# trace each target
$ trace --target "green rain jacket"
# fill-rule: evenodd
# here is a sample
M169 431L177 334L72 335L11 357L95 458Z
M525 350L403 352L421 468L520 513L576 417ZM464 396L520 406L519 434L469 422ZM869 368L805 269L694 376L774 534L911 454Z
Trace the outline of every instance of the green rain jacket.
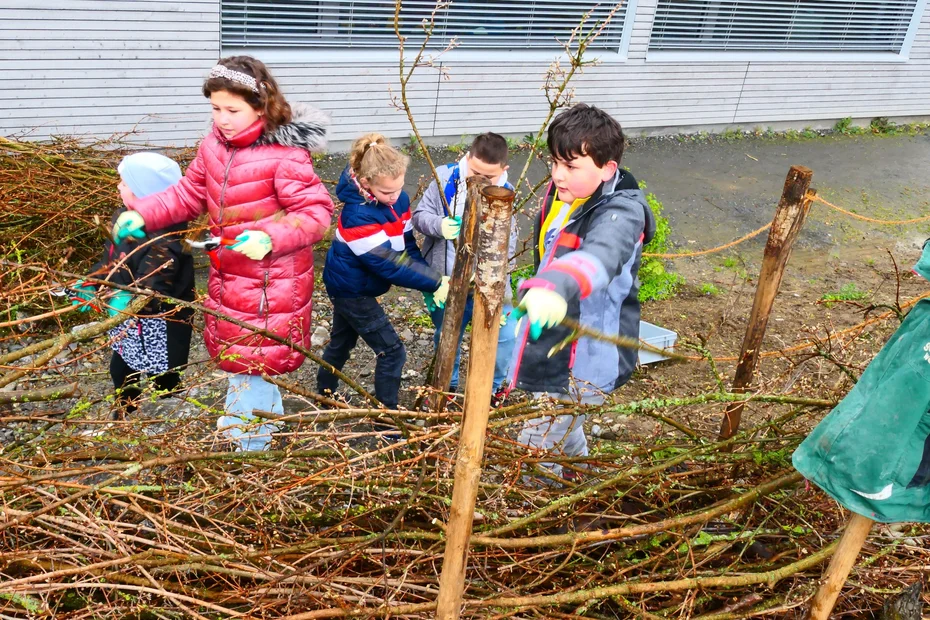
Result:
M851 511L881 522L930 522L930 299L923 299L913 308L899 328L865 370L858 383L831 413L823 419L793 454L793 464L798 471ZM930 239L914 271L930 281Z

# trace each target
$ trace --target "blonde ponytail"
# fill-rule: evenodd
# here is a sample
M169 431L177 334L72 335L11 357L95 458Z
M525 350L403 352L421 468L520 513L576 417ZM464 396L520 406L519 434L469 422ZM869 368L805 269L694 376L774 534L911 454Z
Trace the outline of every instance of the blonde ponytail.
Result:
M387 137L377 133L369 133L359 138L353 143L350 153L349 163L352 170L358 178L370 181L379 177L384 177L393 179L405 173L410 159L391 146Z

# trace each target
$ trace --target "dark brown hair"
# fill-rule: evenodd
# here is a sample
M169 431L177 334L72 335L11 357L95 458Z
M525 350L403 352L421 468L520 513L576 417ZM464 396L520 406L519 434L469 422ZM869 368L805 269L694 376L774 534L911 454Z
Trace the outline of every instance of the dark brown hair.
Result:
M506 139L498 134L490 132L487 132L476 136L469 150L472 156L485 163L493 165L505 165L508 158L508 147Z
M221 59L216 63L231 70L240 72L255 78L259 92L255 92L247 86L223 77L208 78L203 84L203 94L208 99L214 92L225 91L241 97L255 110L263 113L266 133L271 133L280 126L290 123L292 117L291 108L285 99L278 84L264 63L250 56L234 56Z
M548 131L548 146L550 153L555 159L568 160L578 157L590 156L597 167L604 167L610 160L619 164L623 155L625 140L621 126L613 117L597 107L579 103L558 115L550 125Z

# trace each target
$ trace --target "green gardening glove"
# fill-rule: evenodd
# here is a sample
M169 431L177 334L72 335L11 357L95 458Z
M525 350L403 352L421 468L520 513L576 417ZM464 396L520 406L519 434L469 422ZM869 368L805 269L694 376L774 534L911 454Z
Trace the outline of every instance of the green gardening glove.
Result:
M529 336L534 341L538 340L544 329L552 328L560 324L567 314L567 302L561 295L553 291L539 287L534 287L527 290L521 301L511 314L512 317L521 320L525 314L530 321Z
M236 243L228 247L245 255L252 260L260 260L272 251L272 242L270 237L266 232L255 230L245 230L235 238Z
M107 310L109 317L113 317L119 314L123 314L133 298L133 294L127 291L119 290L108 301L108 305Z
M78 280L73 287L69 287L67 290L71 304L75 306L79 306L79 312L84 313L91 309L92 305L91 303L95 296L96 290L94 286L84 283L83 280Z
M146 234L144 230L145 226L145 222L141 215L134 211L124 211L117 219L112 230L112 236L114 244L120 244L126 239L130 237L137 240L145 239Z
M454 240L460 235L462 222L462 217L457 216L443 218L441 221L441 233L444 238L448 240Z

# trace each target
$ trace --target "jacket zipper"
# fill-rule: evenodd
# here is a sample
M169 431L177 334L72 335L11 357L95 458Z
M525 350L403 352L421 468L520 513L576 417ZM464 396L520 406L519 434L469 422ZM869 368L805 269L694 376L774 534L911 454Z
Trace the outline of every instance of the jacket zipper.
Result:
M222 236L223 219L225 206L225 193L228 183L229 170L230 170L233 159L238 150L236 147L230 147L230 156L225 169L223 183L221 190L219 208L219 216L220 236Z
M262 292L258 312L258 318L264 317L267 309L267 295L268 275L268 271L266 270L263 275L263 279Z
M230 156L225 168L223 183L221 190L219 205L219 220L218 225L219 229L219 236L223 237L223 224L225 204L225 193L228 183L229 172L234 157L238 149L235 147L231 147L227 142L227 146L230 150ZM223 249L222 245L215 251L215 264L213 265L215 269L219 270L220 266L220 255ZM223 279L220 277L220 299L222 299L223 293Z
M518 338L518 355L515 357L516 361L510 375L506 395L508 396L516 385L522 360L529 337L529 326L525 324L522 338ZM553 188L553 184L550 180L540 211L540 217L543 218L548 202L549 195ZM533 241L538 249L539 238L544 221L541 218L539 231L534 236ZM543 257L540 255L537 269L537 273L541 267ZM535 255L537 250L533 250Z

